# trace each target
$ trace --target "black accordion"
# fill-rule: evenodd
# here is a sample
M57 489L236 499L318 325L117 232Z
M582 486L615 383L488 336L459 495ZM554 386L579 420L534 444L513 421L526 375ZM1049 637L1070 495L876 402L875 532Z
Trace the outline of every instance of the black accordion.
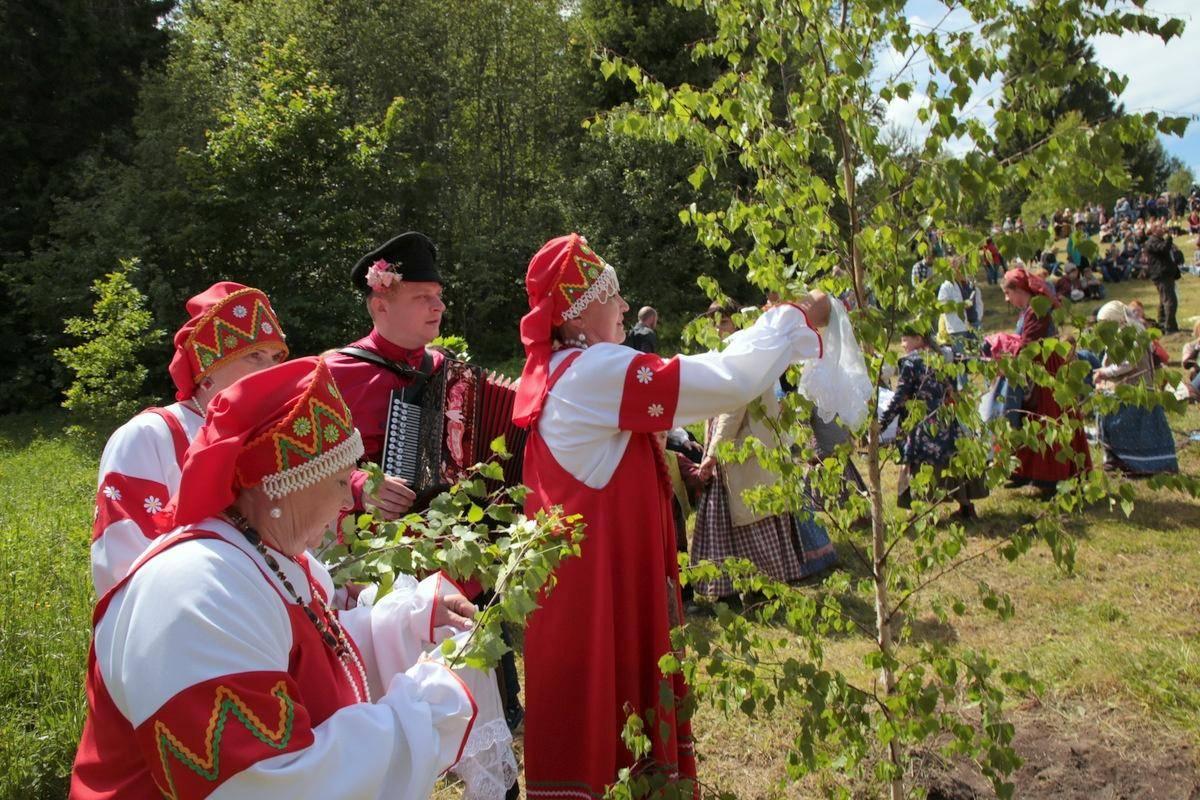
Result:
M502 435L510 458L500 461L504 474L504 486L521 483L523 454L527 431L514 425L511 420L517 390L512 380L464 362L446 359L441 369L429 376L415 403L407 400L402 389L391 392L386 423L381 465L385 474L405 480L417 495L418 503L425 503L434 495L466 476L472 466L493 456L490 443Z

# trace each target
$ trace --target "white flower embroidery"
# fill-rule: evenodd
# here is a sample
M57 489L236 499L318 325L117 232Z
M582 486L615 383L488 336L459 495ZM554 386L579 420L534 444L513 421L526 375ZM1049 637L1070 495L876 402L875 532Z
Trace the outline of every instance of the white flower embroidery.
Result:
M146 512L149 514L154 514L160 512L163 505L161 500L155 496L151 495L146 497L143 504Z
M263 321L260 327L263 333L269 335L273 333L273 327L270 322Z
M241 305L238 305L233 308L232 312L234 316L240 319L245 318L248 312L245 306Z
M647 384L651 382L653 378L652 370L647 366L643 366L636 372L636 377L639 382L643 384Z
M121 492L113 486L105 486L103 489L103 494L109 499L115 501L121 501Z
M649 416L657 418L663 414L664 410L663 406L658 403L654 403L648 406L647 412Z

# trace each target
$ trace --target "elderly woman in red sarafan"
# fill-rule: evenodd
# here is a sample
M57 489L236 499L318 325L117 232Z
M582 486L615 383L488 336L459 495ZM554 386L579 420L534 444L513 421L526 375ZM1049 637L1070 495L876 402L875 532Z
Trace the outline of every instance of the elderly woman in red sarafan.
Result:
M470 627L475 608L439 575L419 583L404 575L376 605L339 613L330 607L330 574L305 551L321 541L330 523L352 502L349 478L364 448L347 406L324 361L308 357L251 374L216 396L184 462L178 493L166 507L163 524L182 526L156 541L97 605L87 675L88 714L72 775L70 796L76 800L131 798L337 798L428 798L439 775L452 765L467 783L468 797L500 800L517 772L494 684L483 672L450 669L428 654L433 644Z
M525 280L531 309L520 324L527 357L514 412L515 424L532 428L525 450L524 479L529 488L527 513L559 505L568 514L581 514L585 527L580 557L567 560L557 569L557 583L530 620L525 639L526 703L525 771L529 798L575 800L601 797L624 766L661 779L695 779L695 759L689 724L678 716L688 689L678 673L666 680L657 665L671 650L669 632L682 618L668 472L653 434L740 407L762 394L792 362L811 362L801 379L818 380L827 388L838 380L825 372L841 372L841 352L853 352L857 360L847 372L865 379L857 346L842 348L841 340L853 339L844 310L833 311L828 297L820 293L766 310L752 326L728 337L723 351L667 359L623 346L626 303L620 296L616 273L576 233L550 240L531 260ZM636 765L620 738L629 713L642 715L653 751ZM832 391L841 402L841 413L865 409L870 384ZM835 324L821 333L833 313Z
M1019 464L1012 477L1013 484L1022 485L1032 484L1051 492L1059 481L1066 480L1092 468L1090 452L1085 434L1081 426L1076 428L1070 446L1071 452L1065 460L1059 460L1058 453L1064 448L1057 444L1038 448L1024 447L1016 452ZM1008 350L1014 355L1030 343L1053 336L1056 332L1050 310L1040 316L1034 308L1032 301L1035 296L1045 297L1056 308L1060 301L1043 279L1020 268L1006 271L1002 286L1006 301L1021 312ZM1053 387L1033 385L1027 388L1018 407L1009 400L1008 410L1018 411L1017 419L1032 418L1050 424L1076 411L1062 408L1054 398ZM1052 375L1056 375L1066 362L1064 357L1055 353L1042 356L1043 366ZM1082 455L1082 466L1077 462Z

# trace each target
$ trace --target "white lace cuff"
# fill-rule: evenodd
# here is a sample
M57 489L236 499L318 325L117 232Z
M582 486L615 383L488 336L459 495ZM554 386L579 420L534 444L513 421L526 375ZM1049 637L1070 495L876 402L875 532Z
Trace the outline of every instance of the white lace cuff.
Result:
M872 386L861 351L854 335L849 316L839 300L831 299L830 319L823 336L824 351L820 359L804 365L797 390L815 405L820 419L828 424L836 416L853 431L865 420L872 393Z

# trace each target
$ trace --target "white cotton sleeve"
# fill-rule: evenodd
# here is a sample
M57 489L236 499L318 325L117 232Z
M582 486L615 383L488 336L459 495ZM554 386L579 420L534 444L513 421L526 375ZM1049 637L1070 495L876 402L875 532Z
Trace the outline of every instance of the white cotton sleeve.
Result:
M590 488L601 488L608 484L625 451L631 431L663 431L738 408L761 395L791 364L820 358L823 351L822 336L810 326L803 312L794 306L784 305L765 311L753 325L730 336L721 351L665 359L608 343L586 349L550 390L537 429L561 466ZM557 353L549 368L552 375L568 354Z
M226 675L263 671L286 671L292 642L290 621L283 601L245 554L227 542L208 540L182 543L159 554L143 565L114 597L94 633L96 662L114 704L135 728L176 695L190 687Z
M782 375L789 365L819 359L823 351L822 336L809 323L803 312L795 306L783 305L765 311L754 324L729 336L722 350L689 356L680 356L680 391L674 419L676 425L684 425L703 420L745 405L761 395Z
M301 797L355 800L425 800L432 792L436 779L459 759L476 717L476 704L465 683L445 666L425 659L392 679L385 694L375 704L357 704L341 709L313 729L314 742L304 749L261 760L226 780L210 797L228 800L294 800Z
M433 627L433 618L440 599L459 590L438 572L419 582L408 574L398 576L390 592L371 606L362 605L338 615L343 627L354 640L371 671L373 688L387 686L393 677L413 666L430 646L437 644L457 632L451 627Z
M447 627L434 628L429 639L432 616L437 600L459 590L439 573L418 583L409 576L401 576L393 590L365 614L351 612L339 616L359 646L360 651L384 677L384 685L423 658L443 664L444 660L436 645L452 635L461 640L470 634ZM502 800L507 790L516 780L517 768L512 751L512 738L503 714L503 708L494 673L464 668L454 671L475 701L477 717L470 730L454 769L455 774L465 783L464 800ZM354 632L365 620L371 630L370 634Z
M155 497L164 506L180 480L172 436L165 423L156 414L139 414L116 430L108 440L101 456L97 486L97 517L90 554L93 582L97 596L102 596L124 576L157 534L145 519L144 505L149 497ZM126 509L118 514L101 514L100 504Z

